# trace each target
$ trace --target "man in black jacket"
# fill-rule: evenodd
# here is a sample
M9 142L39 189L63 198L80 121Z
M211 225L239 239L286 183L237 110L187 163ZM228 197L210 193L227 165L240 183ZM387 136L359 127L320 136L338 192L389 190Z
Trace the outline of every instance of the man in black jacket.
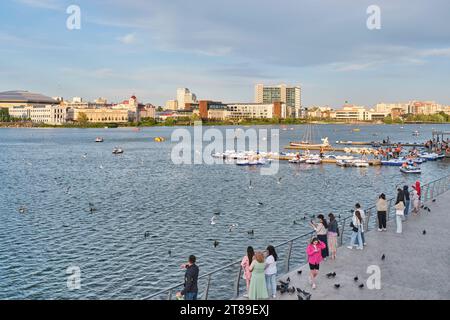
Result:
M197 300L198 289L197 280L198 282L199 268L195 263L197 258L193 255L191 255L187 264L183 266L186 270L185 275L184 289L180 292L176 293L178 297L183 296L185 300Z

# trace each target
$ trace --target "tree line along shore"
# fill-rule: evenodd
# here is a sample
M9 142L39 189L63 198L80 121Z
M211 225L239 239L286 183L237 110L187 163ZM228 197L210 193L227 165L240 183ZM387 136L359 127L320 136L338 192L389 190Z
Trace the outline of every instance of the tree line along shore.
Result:
M283 119L250 119L228 120L203 120L202 124L208 126L225 126L242 125L246 126L259 125L298 125L310 123L321 124L361 125L386 124L440 124L450 123L450 115L444 113L432 115L420 115L411 117L404 119L401 118L393 119L388 116L382 121L340 121L333 119L318 119L314 118L302 119L291 118ZM101 128L132 127L181 126L193 126L195 122L200 120L198 118L188 117L180 117L178 118L168 118L165 120L158 120L151 118L144 118L139 122L115 123L104 123L78 122L68 123L61 125L52 125L41 123L34 123L30 121L19 121L13 120L0 122L0 127L15 128Z

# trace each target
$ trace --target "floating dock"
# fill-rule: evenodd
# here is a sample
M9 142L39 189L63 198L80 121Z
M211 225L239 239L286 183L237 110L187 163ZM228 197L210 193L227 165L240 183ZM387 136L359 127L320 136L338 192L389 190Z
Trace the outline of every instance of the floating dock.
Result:
M376 146L388 147L395 146L399 144L402 146L409 147L425 147L424 143L404 143L400 142L396 143L395 142L389 143L385 143L373 141L372 142L356 141L336 141L336 144L345 145L369 146L378 145Z
M296 158L292 156L281 155L279 156L274 156L270 157L270 159L282 161L288 161L294 158ZM320 160L322 160L322 164L336 164L337 160L337 159L328 158L324 158ZM371 160L367 160L370 166L381 166L381 160L375 159Z
M345 148L328 147L310 146L297 146L287 145L289 146L285 146L284 149L297 150L319 150L328 151L345 152L344 149Z

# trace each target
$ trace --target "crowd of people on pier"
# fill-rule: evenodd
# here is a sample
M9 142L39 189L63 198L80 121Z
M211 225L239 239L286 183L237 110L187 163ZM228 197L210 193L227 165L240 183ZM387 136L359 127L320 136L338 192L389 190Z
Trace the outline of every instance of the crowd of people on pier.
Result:
M444 153L450 154L450 139L443 140L445 139L440 140L439 137L436 139L430 140L425 143L425 147L430 150L436 150L437 153L446 152Z
M243 296L252 300L273 298L277 298L277 266L278 256L274 246L268 245L265 251L255 251L250 245L241 262L242 274L246 284L246 292ZM327 220L323 214L318 215L316 221L311 220L310 225L315 233L306 249L306 253L310 271L309 280L312 290L317 288L316 280L318 276L321 262L328 259L335 260L340 232L338 222L334 214L330 213ZM402 234L402 224L407 218L410 213L417 215L420 210L421 188L420 182L416 180L416 183L410 187L406 185L398 188L394 206L395 210L396 232ZM365 238L365 229L367 225L366 214L360 203L356 203L352 212L351 221L349 225L352 231L347 248L363 250L367 244ZM196 263L196 257L191 255L186 263L181 266L186 269L184 289L176 294L177 298L188 300L196 300L198 291L198 279L199 269ZM379 232L387 232L387 226L389 203L384 193L380 194L376 203L376 207Z

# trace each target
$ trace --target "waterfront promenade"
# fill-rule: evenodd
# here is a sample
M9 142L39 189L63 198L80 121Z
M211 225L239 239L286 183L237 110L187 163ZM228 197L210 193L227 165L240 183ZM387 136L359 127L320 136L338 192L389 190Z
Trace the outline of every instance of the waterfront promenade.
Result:
M371 231L366 234L367 245L363 251L354 249L350 250L346 248L346 243L338 249L337 260L333 261L329 260L323 262L320 267L320 272L317 283L317 289L312 290L308 282L309 269L308 265L293 270L286 275L280 276L279 279L285 280L289 277L291 281L289 286L295 286L313 294L310 300L331 300L342 299L346 300L385 299L417 300L430 299L450 299L450 243L449 239L450 221L450 190L436 198L436 202L429 201L424 205L430 208L432 212L422 210L419 216L409 216L408 221L403 224L403 234L395 234L395 220L388 221L388 232ZM378 265L381 270L381 290L369 290L365 282L369 276L366 272L369 265ZM297 300L297 294L285 293L281 295L278 291L277 299L284 300ZM336 278L327 279L326 274L332 272L336 272ZM340 288L336 289L333 284L340 284ZM302 275L297 274L298 269L302 269ZM355 276L359 276L359 281L354 281ZM364 288L357 287L364 282ZM384 253L385 257L384 262L381 258ZM427 234L422 234L425 229Z

